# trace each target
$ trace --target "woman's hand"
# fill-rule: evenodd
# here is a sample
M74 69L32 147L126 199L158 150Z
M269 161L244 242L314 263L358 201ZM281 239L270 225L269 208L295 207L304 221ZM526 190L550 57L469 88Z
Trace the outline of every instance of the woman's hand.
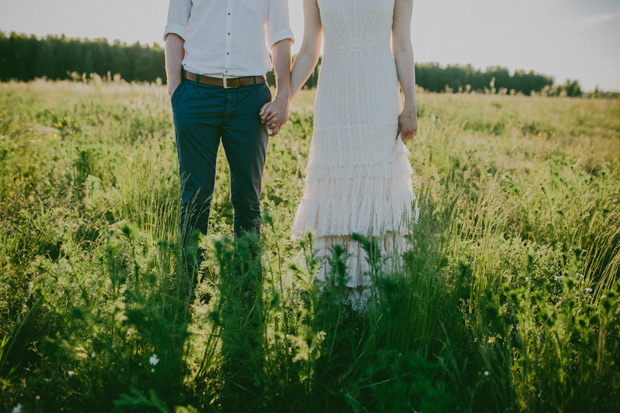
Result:
M411 108L405 108L400 115L398 121L398 134L400 134L403 141L407 141L412 139L417 133L417 108L413 107Z

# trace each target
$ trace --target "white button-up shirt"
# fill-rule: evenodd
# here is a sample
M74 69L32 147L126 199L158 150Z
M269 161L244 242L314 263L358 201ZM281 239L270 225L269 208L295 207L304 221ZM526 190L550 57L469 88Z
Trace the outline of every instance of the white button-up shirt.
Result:
M284 39L294 39L289 24L288 0L171 0L170 4L167 24L164 33L164 41L168 34L173 33L181 37L184 41L185 57L182 64L186 71L198 74L232 76L261 76L272 69L266 39L270 46Z

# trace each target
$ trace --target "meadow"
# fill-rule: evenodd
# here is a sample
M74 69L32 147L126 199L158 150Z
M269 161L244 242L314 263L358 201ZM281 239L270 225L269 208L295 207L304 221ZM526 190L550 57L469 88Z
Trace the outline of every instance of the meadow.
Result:
M369 253L374 283L369 308L360 314L342 300L345 252L336 247L328 261L333 276L330 285L320 290L313 281L320 262L312 250L312 234L297 242L290 238L291 222L303 190L304 171L313 129L313 91L303 91L292 104L290 119L279 136L270 139L262 195L263 221L259 255L250 254L260 243L251 237L233 241L227 165L221 151L209 235L198 240L207 251L200 285L193 292L178 243L179 180L169 100L163 85L93 81L88 83L36 81L0 85L0 410L27 412L231 411L590 412L620 411L620 100L419 92L419 135L407 144L416 174L413 182L421 212L419 223L410 227L400 269L386 274L373 246L376 240L359 239ZM261 293L247 296L248 284Z

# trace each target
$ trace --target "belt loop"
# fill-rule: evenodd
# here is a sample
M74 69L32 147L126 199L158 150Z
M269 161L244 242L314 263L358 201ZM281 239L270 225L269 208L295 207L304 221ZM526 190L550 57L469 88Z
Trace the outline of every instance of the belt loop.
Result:
M195 87L196 88L197 88L199 84L200 74L196 74Z
M256 76L253 76L254 87L255 85L256 87L257 81L256 80Z

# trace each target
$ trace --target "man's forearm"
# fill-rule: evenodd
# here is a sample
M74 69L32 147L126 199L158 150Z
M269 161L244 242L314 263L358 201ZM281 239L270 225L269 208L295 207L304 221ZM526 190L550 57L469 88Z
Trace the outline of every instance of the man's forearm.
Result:
M169 93L172 93L181 81L182 62L184 57L184 40L175 34L169 34L166 38L165 54L166 64L167 83L168 85Z
M290 98L291 92L290 78L291 62L290 46L291 42L289 39L285 39L272 46L272 51L275 75L277 88L276 99L280 98L288 100Z

